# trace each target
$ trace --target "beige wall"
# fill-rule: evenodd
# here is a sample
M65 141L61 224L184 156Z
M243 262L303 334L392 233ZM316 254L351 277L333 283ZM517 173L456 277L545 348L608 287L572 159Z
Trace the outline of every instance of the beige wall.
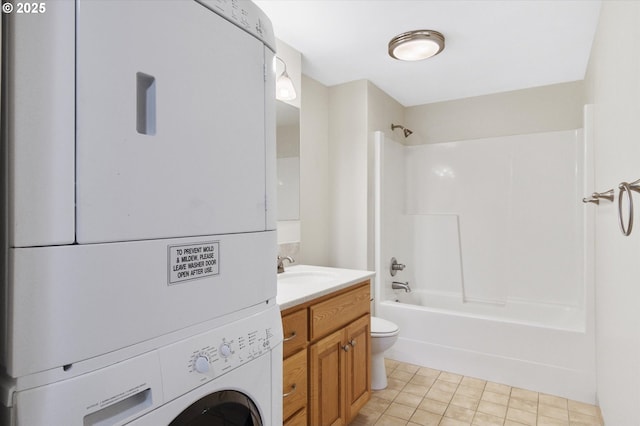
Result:
M367 269L367 175L368 158L367 145L367 81L361 80L329 88L329 177L330 199L330 262L332 266L359 269Z
M301 117L300 160L300 186L301 190L300 199L301 237L299 252L297 259L298 263L325 266L329 266L329 216L332 209L329 197L329 92L328 88L309 77L302 75L302 90L305 94L302 98Z
M602 203L596 207L595 249L597 388L599 401L606 425L617 426L640 425L640 369L639 365L640 355L640 310L638 306L640 298L640 226L628 237L622 236L617 225L617 193L615 203ZM587 74L586 84L589 101L594 103L594 116L595 190L604 191L617 186L619 182L640 179L640 38L640 1L604 1L602 5L601 14ZM636 205L640 202L639 193L634 195ZM636 210L635 219L640 219Z
M582 107L584 103L584 82L573 82L528 89L410 107L405 110L406 126L415 132L404 142L409 145L446 142L491 137L574 129L582 127Z
M380 129L391 135L390 126L392 121L403 122L404 109L400 104L369 81L359 80L329 88L329 157L330 225L330 254L329 259L331 266L358 269L373 269L374 262L373 205L373 180L370 176L373 164L372 133Z

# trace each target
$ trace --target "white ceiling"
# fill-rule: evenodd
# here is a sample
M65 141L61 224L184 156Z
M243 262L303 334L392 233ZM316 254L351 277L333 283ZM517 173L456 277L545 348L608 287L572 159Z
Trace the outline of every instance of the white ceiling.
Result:
M262 0L253 0L269 16L274 26L276 37L298 50L303 56L303 73L328 86L361 79L368 79L405 106L409 106L579 80L584 78L600 8L601 0ZM430 29L444 33L446 40L445 50L433 58L418 62L403 62L392 59L387 53L388 41L397 34L415 29Z

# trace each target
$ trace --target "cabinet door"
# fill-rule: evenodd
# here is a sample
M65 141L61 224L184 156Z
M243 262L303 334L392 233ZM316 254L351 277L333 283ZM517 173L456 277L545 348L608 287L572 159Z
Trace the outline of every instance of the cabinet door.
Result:
M307 351L303 350L285 359L283 363L283 418L287 419L295 413L306 406L307 402Z
M366 315L355 321L346 327L347 344L352 348L345 353L347 366L346 392L347 422L351 421L368 401L371 395L370 378L371 364L370 331L370 316Z
M265 227L265 57L263 43L197 2L180 0L152 2L138 1L82 1L77 15L77 135L76 206L78 242L87 243L263 231Z
M338 426L345 425L345 389L345 376L346 360L344 346L344 330L339 330L315 343L310 348L310 378L311 382L310 415L310 424L317 426Z

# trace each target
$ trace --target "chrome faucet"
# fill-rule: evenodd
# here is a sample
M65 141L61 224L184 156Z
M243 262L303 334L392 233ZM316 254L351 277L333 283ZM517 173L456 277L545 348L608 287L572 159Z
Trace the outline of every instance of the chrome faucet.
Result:
M277 273L284 273L285 271L283 262L284 260L288 260L290 264L295 262L295 261L292 257L288 256L278 256L277 259Z
M395 276L396 275L398 271L402 271L407 267L403 264L398 263L395 257L392 257L391 262L390 268L390 272L391 276Z
M406 292L411 292L411 289L408 281L403 283L403 282L394 281L393 283L392 281L392 289L397 290L403 290Z

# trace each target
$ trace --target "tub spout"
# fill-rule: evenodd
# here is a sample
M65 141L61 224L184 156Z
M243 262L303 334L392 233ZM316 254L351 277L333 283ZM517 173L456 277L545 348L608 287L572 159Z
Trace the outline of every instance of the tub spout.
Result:
M406 292L411 292L411 289L409 285L408 281L403 283L404 282L399 282L395 281L393 282L392 283L392 289L397 290L403 290Z

